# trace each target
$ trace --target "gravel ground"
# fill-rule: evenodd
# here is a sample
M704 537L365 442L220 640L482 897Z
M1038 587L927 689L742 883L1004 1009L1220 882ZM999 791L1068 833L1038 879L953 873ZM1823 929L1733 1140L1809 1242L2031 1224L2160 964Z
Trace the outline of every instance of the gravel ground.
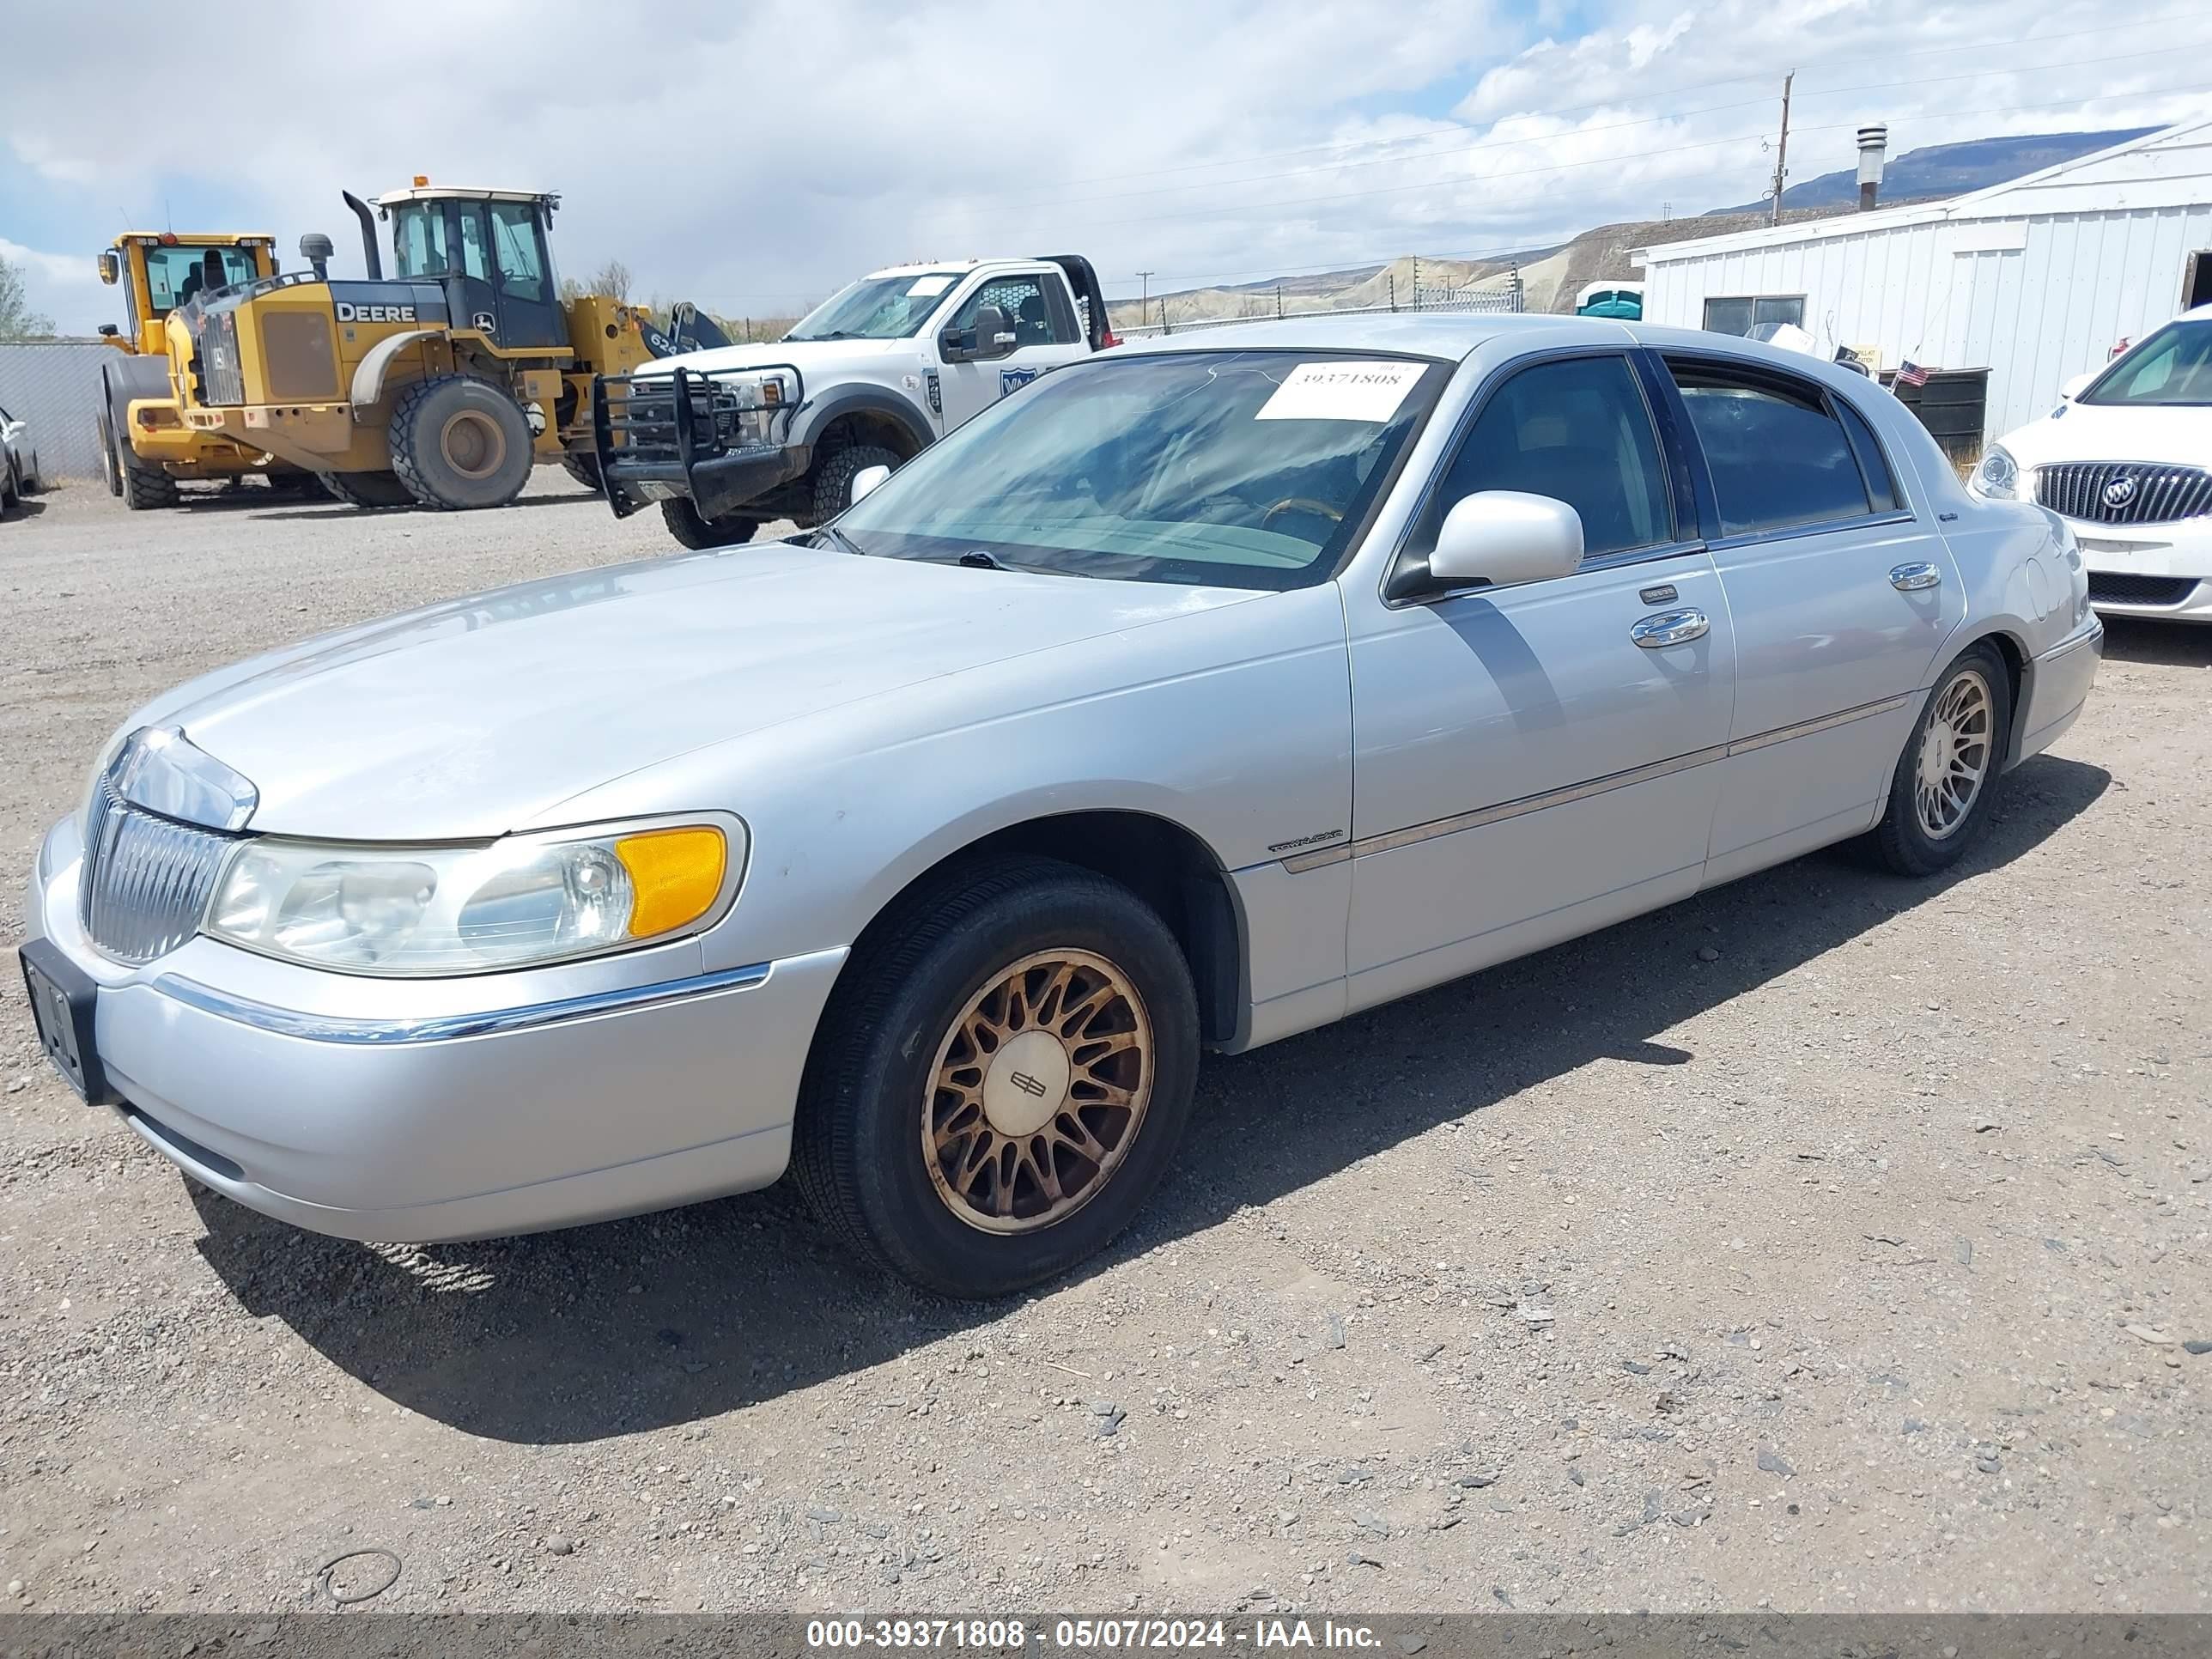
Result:
M453 1247L356 1246L295 1231L193 1189L118 1123L79 1106L40 1063L12 971L0 1000L0 1607L263 1612L316 1605L318 1566L348 1550L392 1550L403 1567L372 1606L423 1609L2212 1609L2212 1354L2211 1145L2203 827L2212 817L2212 633L2119 625L2088 714L2055 752L2014 775L1995 833L1947 880L1911 885L1821 856L1204 1073L1197 1123L1177 1171L1122 1247L1079 1277L1011 1305L949 1306L854 1267L781 1190L569 1233ZM0 867L19 881L101 737L144 695L230 658L407 605L666 547L657 521L619 525L556 474L497 514L366 514L239 495L137 517L81 485L1 527ZM368 1589L389 1564L354 1559L332 1581Z

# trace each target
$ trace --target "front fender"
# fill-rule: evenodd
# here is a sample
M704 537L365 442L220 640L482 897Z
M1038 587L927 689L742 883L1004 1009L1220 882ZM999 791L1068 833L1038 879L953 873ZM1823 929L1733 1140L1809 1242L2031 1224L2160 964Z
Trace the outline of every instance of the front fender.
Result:
M868 414L892 421L905 431L917 451L933 442L936 434L932 422L919 404L888 387L860 385L836 390L801 409L788 441L811 449L817 444L821 434L840 419L855 414Z
M426 328L399 332L376 343L357 364L350 386L349 400L356 409L368 408L379 401L390 368L400 352L422 341L442 336L443 329Z

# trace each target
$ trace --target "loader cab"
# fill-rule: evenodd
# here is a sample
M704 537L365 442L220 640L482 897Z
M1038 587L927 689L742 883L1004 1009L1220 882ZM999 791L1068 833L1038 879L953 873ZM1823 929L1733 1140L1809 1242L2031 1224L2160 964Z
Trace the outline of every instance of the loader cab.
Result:
M112 250L100 255L99 270L102 281L123 288L128 324L123 336L143 353L158 353L163 349L163 325L171 311L204 293L251 283L276 271L272 238L262 236L214 237L176 234L128 232L116 239Z
M502 351L567 349L570 341L550 251L550 221L559 198L545 193L443 188L421 185L377 198L374 204L392 226L392 276L400 279L437 282L445 289L453 327L479 329Z

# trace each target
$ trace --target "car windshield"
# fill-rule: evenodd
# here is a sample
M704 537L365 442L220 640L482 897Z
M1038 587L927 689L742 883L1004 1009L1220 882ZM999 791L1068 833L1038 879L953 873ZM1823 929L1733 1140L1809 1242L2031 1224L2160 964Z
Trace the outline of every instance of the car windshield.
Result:
M848 286L802 318L783 337L793 342L856 338L888 339L910 337L918 331L945 295L959 282L962 272L950 270L866 277Z
M156 246L145 248L149 299L157 318L200 294L252 282L258 275L252 251L246 248L180 246Z
M2082 393L2078 402L2093 404L2140 405L2212 405L2212 319L2171 323L2126 355Z
M1328 352L1226 350L1097 358L1050 373L932 447L837 520L838 532L861 552L902 558L981 563L1094 577L1282 590L1327 580L1450 372L1435 361Z

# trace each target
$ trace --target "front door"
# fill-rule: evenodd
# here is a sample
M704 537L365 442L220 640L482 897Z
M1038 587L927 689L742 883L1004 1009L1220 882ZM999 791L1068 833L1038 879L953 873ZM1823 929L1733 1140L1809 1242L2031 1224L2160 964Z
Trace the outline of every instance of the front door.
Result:
M552 285L538 203L527 200L489 202L454 199L447 203L451 263L447 285L453 325L482 330L502 350L558 349L569 344L565 319Z
M976 312L986 303L998 306L1017 338L1012 354L993 360L941 364L943 430L950 431L1049 368L1088 355L1089 349L1062 275L1055 269L992 275L965 295L940 329L972 327Z
M1644 382L1625 352L1549 359L1516 371L1489 393L1412 532L1407 555L1425 555L1449 507L1478 489L1518 489L1567 501L1582 516L1584 566L1565 578L1395 605L1347 591L1356 743L1352 893L1348 950L1352 1006L1365 1006L1690 893L1701 878L1735 694L1735 641L1717 575L1698 537L1677 473L1663 462Z
M1705 466L1705 511L1717 519L1711 550L1736 626L1738 692L1721 803L1714 824L1710 879L1724 879L1869 826L1878 807L1943 645L1964 615L1962 586L1929 501L1915 501L1866 418L1845 398L1798 377L1739 361L1670 356L1666 363Z

